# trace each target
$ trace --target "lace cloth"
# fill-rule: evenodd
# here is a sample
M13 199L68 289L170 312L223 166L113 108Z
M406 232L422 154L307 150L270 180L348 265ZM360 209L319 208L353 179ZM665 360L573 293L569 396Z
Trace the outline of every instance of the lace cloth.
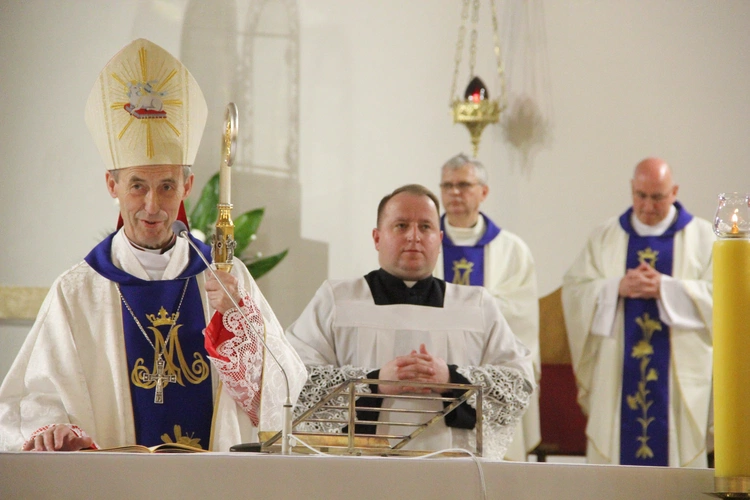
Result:
M233 334L233 337L223 342L216 347L216 352L229 361L214 357L209 357L217 370L226 390L232 398L250 417L253 424L257 427L259 423L260 399L263 368L263 352L262 345L256 335L265 336L265 323L259 308L247 292L240 287L242 313L234 307L224 313L222 320L224 328ZM249 321L249 325L244 319L242 312Z
M485 457L493 459L502 459L513 437L514 430L529 403L533 388L520 372L514 369L491 365L460 367L456 370L473 384L483 386L483 448ZM340 368L329 365L308 367L309 378L300 395L293 414L295 419L314 406L335 387L348 380L363 378L373 370L348 365ZM304 422L297 427L300 431L338 433L346 425L326 422ZM453 432L454 446L472 450L476 448L476 435L474 430L470 432ZM344 410L322 409L314 413L315 418L335 420L347 419L348 415ZM357 391L365 393L371 393L368 384L357 384ZM333 402L347 405L347 396L341 396ZM476 409L476 396L472 396L467 402Z

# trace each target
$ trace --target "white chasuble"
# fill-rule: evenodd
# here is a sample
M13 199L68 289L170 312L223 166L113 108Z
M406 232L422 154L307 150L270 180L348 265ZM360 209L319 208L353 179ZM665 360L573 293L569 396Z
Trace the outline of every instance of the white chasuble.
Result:
M578 390L579 403L587 416L588 460L592 463L619 463L620 449L620 402L622 389L624 304L616 295L616 285L625 273L628 236L619 223L619 217L613 217L592 233L586 245L564 277L562 298L566 325ZM706 466L706 439L712 380L712 279L711 253L714 237L711 224L695 216L684 229L675 233L672 276L662 278L659 319L670 326L671 360L669 379L669 466ZM610 320L601 320L605 308L611 308ZM612 330L594 324L609 323Z
M533 368L529 351L511 333L494 300L483 288L447 285L443 308L402 304L376 305L366 280L362 278L354 280L324 282L300 317L287 331L289 340L311 372L311 380L301 393L297 414L309 408L331 389L348 378L365 376L398 356L405 355L425 344L428 352L443 359L450 365L457 365L459 373L472 382L484 386L484 455L491 458L502 458L517 422L526 406L534 385ZM448 427L442 421L410 442L410 448L433 451L453 447L473 449L475 442L475 431ZM383 407L442 408L441 402L415 403L385 399ZM378 426L378 433L407 434L413 429L401 427L390 429L384 424Z
M98 447L111 447L134 444L135 436L131 391L122 327L123 322L121 300L114 283L101 276L85 262L81 262L59 277L53 284L40 310L36 321L0 389L0 450L18 450L34 431L46 425L68 423L77 425L93 438ZM221 377L211 364L215 406L209 449L226 451L233 444L257 440L257 429L246 412L222 389ZM266 339L285 365L292 384L292 398L296 397L306 378L304 367L283 336L283 332L273 312L244 265L234 265L232 272L256 303L264 319ZM261 429L281 429L281 407L285 393L280 371L265 355L260 418ZM149 280L149 276L133 253L121 231L112 239L112 261L119 268L140 279ZM162 279L174 279L186 267L191 249L184 240L178 238ZM196 276L203 300L206 323L213 313L209 308L204 289L205 272Z

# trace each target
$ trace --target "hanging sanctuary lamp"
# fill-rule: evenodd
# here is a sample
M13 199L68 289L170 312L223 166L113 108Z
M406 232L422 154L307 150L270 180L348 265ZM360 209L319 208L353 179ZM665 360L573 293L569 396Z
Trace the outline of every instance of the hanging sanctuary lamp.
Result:
M477 157L481 135L485 127L489 124L498 123L501 111L506 107L504 69L501 54L498 32L497 12L494 0L490 0L493 32L494 46L499 84L500 89L496 98L491 100L487 86L475 72L478 33L477 29L479 14L480 0L472 0L470 9L470 0L464 0L456 48L455 65L451 90L451 106L454 124L461 123L465 125L470 133L473 151L473 155ZM471 9L471 24L472 22L469 51L469 82L464 92L463 99L459 99L456 91L459 69L461 64L466 33L466 26Z

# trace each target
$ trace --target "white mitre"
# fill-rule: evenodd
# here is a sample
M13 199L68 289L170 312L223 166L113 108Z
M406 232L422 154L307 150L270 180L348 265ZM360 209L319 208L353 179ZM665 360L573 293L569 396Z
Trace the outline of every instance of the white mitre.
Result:
M203 95L196 81L184 65L164 49L145 39L137 39L125 47L110 60L101 72L90 94L86 105L85 120L108 170L151 165L190 165L194 163L207 118L207 106Z

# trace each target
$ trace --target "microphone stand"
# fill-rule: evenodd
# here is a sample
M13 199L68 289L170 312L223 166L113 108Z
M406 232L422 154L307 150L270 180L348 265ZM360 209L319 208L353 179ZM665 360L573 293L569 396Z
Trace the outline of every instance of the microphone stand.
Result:
M281 371L285 381L286 393L286 398L283 408L282 441L282 454L287 455L291 453L292 407L289 380L284 368L273 353L268 347L260 334L256 330L215 272L200 250L189 237L187 229L184 223L178 220L172 224L172 229L175 234L186 240L191 247L198 255L210 271L234 306L242 316L249 328L270 355Z

